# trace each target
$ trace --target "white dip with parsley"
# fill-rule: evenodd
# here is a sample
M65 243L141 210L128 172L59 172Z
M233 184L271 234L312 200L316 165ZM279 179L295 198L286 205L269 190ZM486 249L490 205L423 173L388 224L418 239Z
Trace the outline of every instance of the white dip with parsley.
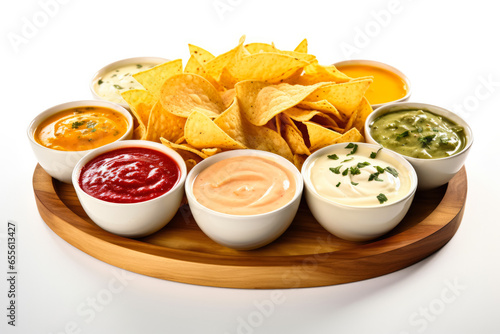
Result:
M158 64L154 64L135 63L126 65L113 69L99 78L95 84L95 90L98 95L109 101L122 104L126 104L126 101L122 98L121 93L128 90L135 89L143 89L142 85L134 79L132 75L151 68Z
M371 148L350 143L344 147L340 146L321 156L313 162L310 169L310 180L317 193L322 197L341 204L359 206L374 206L392 203L406 196L411 190L411 180L406 168L390 156L384 155L384 159L380 159L380 152L374 152Z

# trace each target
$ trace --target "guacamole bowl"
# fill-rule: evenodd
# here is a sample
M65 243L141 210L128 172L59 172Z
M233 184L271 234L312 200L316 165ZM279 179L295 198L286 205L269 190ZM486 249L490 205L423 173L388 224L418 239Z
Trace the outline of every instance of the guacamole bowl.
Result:
M423 111L431 118L428 122L425 118L422 126L409 125L392 121L385 125L389 132L391 126L395 131L382 136L388 140L392 140L391 144L393 149L404 156L416 170L418 177L418 190L429 190L446 184L463 167L473 142L473 135L470 126L458 115L442 107L423 103L409 102L402 102L385 105L379 108L369 115L365 123L364 131L367 142L384 146L380 136L378 142L375 138L374 130L377 130L373 123L391 114L393 116L400 112L401 116L406 111ZM461 138L460 145L455 151L447 151L449 146L448 139L440 129L456 129L455 132L459 133ZM402 116L410 119L415 116ZM394 133L399 133L395 138ZM436 157L431 157L434 153ZM399 141L401 145L397 146Z
M57 105L46 110L35 117L30 124L27 131L28 138L34 153L39 163L48 174L52 177L62 182L71 183L71 176L73 169L81 157L99 146L96 144L91 144L88 149L80 150L60 150L47 147L41 144L36 138L37 131L45 121L52 117L57 117L58 114L71 109L79 108L83 109L91 107L100 107L108 109L123 116L126 120L127 124L127 129L121 137L115 136L115 142L132 138L133 130L133 119L130 113L124 108L116 104L107 101L85 100L80 100ZM93 132L94 128L88 127L92 123L74 122L79 124L70 125L68 130L80 128L86 131ZM96 129L95 134L99 134L100 129ZM60 136L65 136L65 133Z
M300 203L303 187L302 177L298 169L288 160L276 154L259 150L243 149L219 153L198 163L189 173L185 183L185 190L190 209L194 219L202 231L211 239L220 245L239 250L251 250L267 245L282 235L294 219ZM273 193L272 187L261 186L260 180L275 178L277 169L271 168L261 168L258 159L264 159L272 161L274 165L278 166L281 174L287 174L290 185L286 195L290 199L275 206L273 202L278 202L280 196L266 196ZM212 180L206 182L209 186L204 190L208 196L202 196L202 189L197 182L203 180L203 171L208 171L205 175L216 175ZM259 209L258 202L270 203L269 211ZM218 163L232 161L232 164L217 170L211 167L219 167ZM235 213L235 208L249 211ZM206 201L207 197L215 198L213 202ZM255 169L247 169L247 166L259 166ZM227 189L219 192L217 188L222 189L227 185ZM231 211L219 211L221 207ZM257 198L256 202L251 198Z

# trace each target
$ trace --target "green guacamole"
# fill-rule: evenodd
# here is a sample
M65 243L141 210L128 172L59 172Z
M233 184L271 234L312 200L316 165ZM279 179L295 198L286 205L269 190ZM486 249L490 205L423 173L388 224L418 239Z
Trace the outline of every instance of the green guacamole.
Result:
M431 159L448 157L463 150L466 144L464 129L452 121L444 117L436 115L430 112L422 110L404 110L402 111L391 112L376 118L370 126L372 137L384 147L391 149L403 155L416 158Z

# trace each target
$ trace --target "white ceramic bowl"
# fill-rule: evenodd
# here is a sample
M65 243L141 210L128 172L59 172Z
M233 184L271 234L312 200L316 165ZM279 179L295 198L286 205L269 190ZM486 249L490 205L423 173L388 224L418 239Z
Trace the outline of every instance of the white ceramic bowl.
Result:
M376 157L402 166L409 175L411 184L409 192L399 200L391 203L372 206L359 206L342 204L326 198L320 195L312 184L310 175L312 165L317 158L326 154L330 154L339 148L345 148L345 143L328 146L317 151L310 155L303 164L302 171L305 187L305 196L309 209L317 221L328 231L338 237L352 241L364 241L376 238L392 230L405 216L412 203L418 182L416 173L412 167L401 155L389 150L381 150ZM376 152L380 146L366 143L358 143L358 153L366 153L367 158L371 152Z
M303 186L301 174L295 166L285 158L269 152L245 149L246 150L236 150L220 153L206 159L195 166L190 172L186 180L185 189L189 205L194 218L201 230L214 241L226 247L242 250L248 250L261 247L270 243L280 236L289 226L294 218L300 203ZM195 179L200 172L219 161L236 156L256 156L274 160L291 171L295 177L296 191L292 200L285 205L275 210L265 213L253 215L235 215L218 212L201 205L196 199L193 193L193 186Z
M187 173L185 162L179 154L173 150L161 144L154 142L139 140L128 140L109 144L93 151L84 156L77 164L72 175L73 185L79 200L83 208L92 221L106 231L125 237L140 237L154 233L166 225L174 216L177 212L184 194L184 184ZM180 177L177 183L168 192L150 200L133 203L115 203L102 200L92 196L83 191L79 183L79 178L83 167L92 159L106 152L127 147L136 147L153 149L163 153L171 157L178 165L180 169Z
M60 104L50 108L41 113L33 119L28 128L27 132L30 143L34 153L39 163L47 173L57 180L67 183L71 183L71 175L74 167L79 160L91 150L77 151L62 151L48 148L41 145L34 140L34 135L37 128L44 120L53 115L64 110L78 107L95 106L110 108L122 114L126 117L128 124L128 128L124 135L117 140L119 141L132 138L133 130L133 119L130 113L125 109L116 104L106 101L83 100Z
M468 124L460 117L456 114L446 109L433 105L421 103L409 102L389 104L376 110L367 117L364 130L366 141L370 143L378 144L371 135L370 130L370 126L375 119L387 113L396 111L421 109L449 119L453 121L464 128L467 143L463 150L449 157L434 159L423 159L404 156L412 165L417 173L419 181L418 190L429 190L446 184L463 166L467 157L473 141L472 131Z
M153 64L158 65L169 60L164 58L158 57L135 57L133 58L129 58L116 61L107 65L103 67L94 74L90 82L90 90L92 95L95 99L109 101L97 93L98 82L100 78L107 73L117 68L128 65L139 63ZM116 103L121 106L129 110L128 104L120 103Z
M411 84L409 78L402 72L396 68L387 64L372 60L368 60L356 59L354 60L347 60L335 63L334 66L339 67L349 65L364 65L376 67L386 70L393 73L398 76L406 83L407 89L407 94L403 97L394 101L390 101L385 103L375 104L372 105L373 110L389 103L406 101L410 98L412 91Z

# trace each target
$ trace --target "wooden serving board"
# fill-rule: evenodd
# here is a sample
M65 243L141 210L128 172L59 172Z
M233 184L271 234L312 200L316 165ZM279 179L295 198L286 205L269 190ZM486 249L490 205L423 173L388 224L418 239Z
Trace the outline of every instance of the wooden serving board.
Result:
M129 239L106 232L93 223L82 209L72 186L54 180L38 165L34 171L33 182L35 196L39 212L46 224L59 236L77 248L98 259L126 270L162 279L199 285L236 288L291 288L324 286L352 282L375 277L399 270L417 262L435 252L448 242L458 229L463 215L467 192L467 176L464 168L446 185L434 190L417 193L408 214L396 228L383 237L367 242L349 242L333 236L317 223L303 200L296 217L287 231L270 245L252 251L237 251L216 244L199 229L190 213L188 205L183 205L170 223L157 233L140 239Z

